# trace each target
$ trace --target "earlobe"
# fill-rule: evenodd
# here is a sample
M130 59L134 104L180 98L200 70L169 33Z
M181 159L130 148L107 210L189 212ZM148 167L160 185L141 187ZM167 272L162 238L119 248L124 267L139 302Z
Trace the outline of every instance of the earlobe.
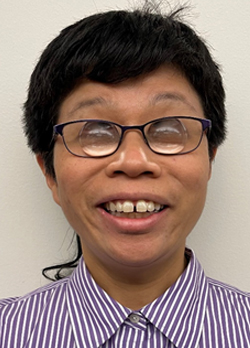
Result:
M53 198L55 202L59 205L60 205L60 202L58 192L58 186L56 180L52 175L47 172L44 160L41 155L42 154L37 154L39 155L36 155L37 162L43 173L45 177L46 181L46 182L52 193Z
M209 175L208 179L210 179L212 174L212 163L215 159L215 157L217 152L217 148L213 148L210 154L210 164L209 164L210 166L209 171Z
M211 152L212 152L210 156L210 161L212 162L215 158L217 151L217 147L215 148L213 148Z
M36 157L37 162L43 173L45 176L46 171L44 161L41 155L42 154L37 154Z

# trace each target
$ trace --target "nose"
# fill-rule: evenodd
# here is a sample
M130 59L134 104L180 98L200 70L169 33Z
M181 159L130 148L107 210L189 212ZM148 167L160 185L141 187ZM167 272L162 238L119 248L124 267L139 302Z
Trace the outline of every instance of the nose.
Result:
M145 142L141 133L139 130L133 130L125 132L121 145L118 150L114 154L110 156L110 161L106 168L106 172L108 176L113 177L117 175L122 174L129 176L127 177L135 178L144 175L149 176L155 178L159 177L161 173L161 167L159 163L158 164L159 159L157 154L153 153L149 148Z

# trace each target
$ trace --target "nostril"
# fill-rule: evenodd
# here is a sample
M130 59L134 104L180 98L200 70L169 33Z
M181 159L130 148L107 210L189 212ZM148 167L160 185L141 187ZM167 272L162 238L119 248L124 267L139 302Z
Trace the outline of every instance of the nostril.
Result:
M160 155L154 153L145 145L142 147L139 143L135 144L127 141L120 147L118 151L108 158L108 163L106 167L106 172L108 176L112 177L118 175L125 175L129 177L134 178L141 176L155 177L159 177L162 169L160 164L159 157Z

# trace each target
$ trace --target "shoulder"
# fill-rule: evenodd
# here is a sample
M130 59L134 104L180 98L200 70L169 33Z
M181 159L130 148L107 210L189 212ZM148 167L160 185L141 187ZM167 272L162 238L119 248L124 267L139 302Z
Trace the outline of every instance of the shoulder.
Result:
M250 301L250 292L246 292L239 289L238 288L220 281L207 277L207 280L210 291L214 292L223 293L227 294L228 295L244 297L247 300L245 301Z
M59 296L64 294L66 286L68 282L68 278L66 278L61 280L47 285L37 289L23 296L17 297L13 297L0 300L0 323L5 324L12 321L17 317L21 320L24 320L25 317L27 317L27 313L29 313L29 320L32 322L35 318L39 317L48 303L52 301Z
M0 348L11 348L16 347L20 348L25 347L34 347L38 346L38 338L41 342L45 337L51 337L45 334L52 331L51 322L60 319L60 323L59 327L67 323L67 315L65 315L66 308L65 304L66 300L68 277L40 288L25 295L20 297L9 298L0 300ZM48 347L52 347L51 345L47 345Z
M207 338L214 344L210 346L223 347L250 347L250 293L242 291L237 288L216 280L207 277L208 290L208 294L206 306L206 312L203 329L203 336Z
M13 297L2 299L0 299L0 309L1 311L4 307L13 305L18 304L24 304L28 301L37 297L43 298L44 296L47 300L48 299L50 294L54 293L54 292L62 290L68 282L68 278L64 278L64 279L51 283L22 296L17 297Z
M231 313L235 312L240 313L244 313L250 321L250 293L241 290L235 287L211 278L207 278L209 291L208 300L212 306L222 310L222 311L226 311Z

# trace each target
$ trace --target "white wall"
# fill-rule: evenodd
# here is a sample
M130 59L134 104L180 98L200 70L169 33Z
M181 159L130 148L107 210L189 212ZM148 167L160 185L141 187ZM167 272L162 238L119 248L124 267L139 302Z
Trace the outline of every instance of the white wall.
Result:
M59 208L55 205L33 156L27 148L21 125L22 104L25 100L29 77L36 61L45 46L61 29L82 17L101 10L129 7L128 0L31 0L2 0L0 6L0 167L0 297L23 294L46 283L41 274L42 267L67 259L72 250L68 250L72 233ZM193 0L194 9L188 19L208 41L213 48L213 54L223 67L227 96L228 124L228 140L218 153L213 170L213 176L210 182L207 204L203 216L187 242L194 248L208 275L250 291L250 206L249 202L250 192L250 58L250 0Z

